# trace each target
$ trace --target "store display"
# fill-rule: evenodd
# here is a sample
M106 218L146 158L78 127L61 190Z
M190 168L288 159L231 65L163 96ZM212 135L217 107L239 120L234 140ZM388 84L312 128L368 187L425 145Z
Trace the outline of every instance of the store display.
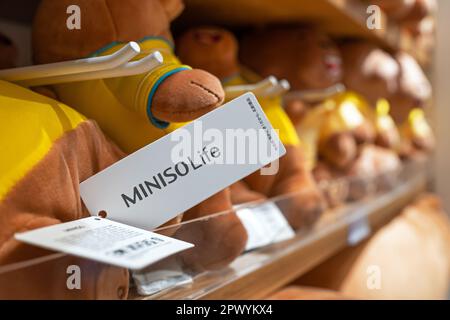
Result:
M433 195L424 195L403 210L398 217L378 231L369 239L355 247L346 249L298 280L299 284L317 286L339 291L346 295L362 299L446 299L449 288L450 266L450 222L437 197Z
M363 98L349 91L322 96L321 100L309 101L304 101L301 96L297 98L298 93L308 90L325 90L340 83L343 76L342 59L337 47L326 35L311 27L274 27L269 29L257 31L245 35L242 41L242 60L263 76L273 74L278 77L287 79L291 84L293 92L289 94L285 98L289 114L292 115L292 101L298 100L302 103L310 104L297 126L300 138L305 141L305 147L308 151L309 167L314 168L319 161L325 162L318 167L316 179L337 178L344 176L354 178L350 183L349 199L359 199L369 193L371 189L370 184L365 178L378 175L374 164L376 160L373 151L365 151L368 144L374 143L375 131L372 123L361 110L364 109L365 102ZM346 199L330 199L330 203L340 203Z
M317 220L324 209L324 202L322 196L305 164L301 143L293 126L281 105L281 97L278 93L272 96L268 92L268 96L258 96L258 100L271 123L278 132L281 140L287 151L285 156L280 159L276 174L266 175L256 172L243 180L253 190L263 194L268 197L272 197L280 195L299 193L285 209L284 212L291 226L295 229L311 226ZM231 32L223 29L210 27L187 30L177 41L179 57L184 61L192 65L209 71L221 79L224 87L252 84L262 80L240 66L238 59L238 48L237 41Z
M173 53L172 37L170 31L170 22L180 14L183 7L181 1L146 0L114 1L105 2L97 0L59 1L43 0L38 8L34 23L34 55L36 63L47 63L79 58L88 56L109 54L119 49L129 41L137 41L143 52L161 51L164 59L163 65L152 72L130 77L122 77L57 85L54 88L59 98L98 122L101 128L125 151L130 153L154 141L179 127L182 122L193 120L219 106L223 101L223 91L219 81L207 72L182 65ZM196 268L206 268L226 265L242 252L245 246L246 236L245 230L236 215L226 215L219 221L213 220L210 224L220 224L206 227L191 253L202 252L201 257L196 256ZM224 190L179 216L178 221L198 218L202 216L232 209L231 201L228 190ZM65 25L67 7L74 4L84 7L84 19L89 23L77 33L59 26ZM202 244L210 248L216 245L215 254L223 256L223 263L202 251ZM232 230L228 247L221 247L218 233L227 234Z
M450 299L450 224L446 142L449 94L446 89L448 51L445 35L450 7L445 0L281 0L275 1L199 0L1 0L0 13L0 299L129 300L178 300L176 314L207 315L240 312L280 315L279 300L442 299ZM221 308L191 307L187 300L262 299L254 305L224 303Z

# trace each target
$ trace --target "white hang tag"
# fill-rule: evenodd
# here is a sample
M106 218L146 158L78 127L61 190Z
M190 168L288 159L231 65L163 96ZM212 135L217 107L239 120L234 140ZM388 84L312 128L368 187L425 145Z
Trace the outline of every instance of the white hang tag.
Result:
M60 252L133 270L138 270L178 252L194 247L192 244L165 236L97 217L89 217L82 219L50 226L22 233L16 233L15 238L20 241L47 249Z
M244 208L237 210L237 214L246 229L248 235L248 239L246 247L247 251L289 239L295 236L295 233L278 207L273 202L269 202L258 206L250 208Z
M81 196L91 215L97 215L102 211L107 212L107 218L148 230L152 230L232 184L274 161L286 153L285 149L253 94L247 93L143 148L88 179L80 184Z
M365 239L370 235L371 231L371 227L369 222L366 216L363 217L351 223L349 226L347 241L350 246L354 246L356 245Z

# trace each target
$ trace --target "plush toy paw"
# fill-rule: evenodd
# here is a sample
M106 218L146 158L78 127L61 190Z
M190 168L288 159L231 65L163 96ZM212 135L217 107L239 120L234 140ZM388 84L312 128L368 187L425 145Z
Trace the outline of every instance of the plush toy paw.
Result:
M316 181L321 188L329 207L335 207L339 205L343 204L348 197L348 183L346 179L344 179L342 174L325 163L320 161L319 161L313 170L313 175Z
M224 100L224 92L220 82L217 78L205 71L197 69L180 71L172 75L161 83L152 100L152 110L153 114L157 119L168 122L184 122L193 120L211 111L220 105Z
M186 241L195 245L195 247L180 254L183 263L187 269L198 272L205 270L210 270L225 267L241 254L244 250L247 242L247 233L239 218L232 209L229 189L225 189L214 195L185 212L183 220L187 223L182 224L175 234L175 238Z
M291 101L286 101L284 107L286 112L294 126L297 127L301 122L305 115L308 110L308 106L305 102L298 100L289 100Z
M372 125L368 123L364 123L364 124L359 126L352 131L357 144L370 143L371 143L375 140L376 136L375 130L374 129Z
M312 188L302 188L300 192L277 202L278 205L284 214L289 223L294 230L298 230L312 227L326 209L326 203L323 196L316 187Z
M179 228L183 218L183 214L181 214L168 221L159 227L158 226L158 230L154 231L156 232L163 235L171 237Z
M234 184L230 186L231 196L231 200L233 204L241 204L253 202L263 201L267 199L263 194L252 190L244 183L246 182L239 181Z
M334 134L329 138L322 142L319 148L320 155L329 163L336 167L336 168L343 169L349 166L354 159L356 158L358 150L357 145L355 138L353 134L349 132L342 132Z
M219 214L203 220L195 221L182 225L175 235L175 238L194 244L195 247L181 253L180 256L185 267L191 271L200 272L207 270L213 270L225 267L233 261L244 251L247 241L247 234L245 229L237 215L233 212L228 212Z

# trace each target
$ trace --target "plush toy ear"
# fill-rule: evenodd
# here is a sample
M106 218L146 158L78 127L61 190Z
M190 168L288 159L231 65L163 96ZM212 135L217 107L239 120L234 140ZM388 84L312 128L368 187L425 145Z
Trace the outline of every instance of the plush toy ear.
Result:
M175 18L179 16L184 9L184 4L182 0L159 0L165 11L170 21L174 20Z

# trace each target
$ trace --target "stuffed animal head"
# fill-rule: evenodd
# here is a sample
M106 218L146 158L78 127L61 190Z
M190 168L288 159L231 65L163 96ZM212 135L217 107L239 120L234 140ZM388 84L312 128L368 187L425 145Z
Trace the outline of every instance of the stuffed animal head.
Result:
M415 5L415 0L369 0L370 4L379 6L391 19L399 20L407 16L411 11Z
M47 63L70 60L89 56L99 49L116 42L136 41L148 36L163 36L171 40L170 22L183 11L183 3L179 0L57 0L42 0L35 17L33 32L33 43L35 50L35 63ZM81 23L80 29L69 30L67 23L71 16L67 12L68 8L73 5L79 6Z
M230 32L224 29L213 27L201 27L188 30L177 39L177 54L181 60L191 65L201 69L207 70L221 79L232 76L239 71L238 52L238 44L234 35Z
M1 33L0 34L0 69L3 69L15 67L18 53L16 46L14 44L11 39L10 39L5 35Z
M395 57L400 67L400 75L398 79L398 88L389 98L392 108L391 113L394 119L398 123L403 123L407 118L409 113L412 109L425 106L426 102L430 99L432 92L431 84L424 73L422 69L415 59L410 55L404 52L399 52Z
M397 90L400 69L398 64L393 57L373 44L366 41L358 41L340 45L343 60L344 72L343 81L347 89L354 91L362 95L375 107L377 99L386 98L392 94Z
M321 89L329 87L341 81L342 77L341 57L337 48L331 40L323 33L312 27L276 27L260 30L246 34L241 42L240 61L247 66L265 77L271 75L289 80L292 90Z
M436 0L369 0L370 4L378 5L389 17L395 20L416 37L426 31L429 27L429 22L425 21L436 11L437 5Z

